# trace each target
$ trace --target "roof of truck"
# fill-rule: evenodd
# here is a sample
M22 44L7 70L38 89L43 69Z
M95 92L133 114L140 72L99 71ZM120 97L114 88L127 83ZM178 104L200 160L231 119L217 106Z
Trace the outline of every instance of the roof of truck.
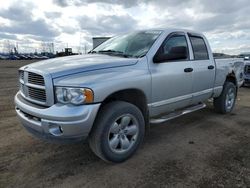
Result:
M160 31L169 33L174 32L179 32L177 31L182 32L189 33L202 34L201 32L187 29L177 28L149 28L151 29L146 29L141 31Z

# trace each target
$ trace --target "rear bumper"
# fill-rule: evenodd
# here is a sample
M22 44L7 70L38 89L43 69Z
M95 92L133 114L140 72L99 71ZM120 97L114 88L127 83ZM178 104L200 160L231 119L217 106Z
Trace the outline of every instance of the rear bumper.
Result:
M23 99L21 95L18 92L15 97L16 111L19 118L23 126L31 133L35 136L39 138L54 142L75 142L83 140L87 138L90 132L98 111L101 104L83 105L78 106L70 105L55 104L48 108L44 108L40 106L35 105Z

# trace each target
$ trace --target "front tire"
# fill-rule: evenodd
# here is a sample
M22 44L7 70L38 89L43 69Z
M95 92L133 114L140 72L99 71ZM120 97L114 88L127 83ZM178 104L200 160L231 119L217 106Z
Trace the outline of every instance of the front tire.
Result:
M220 96L216 98L214 98L214 107L216 112L224 114L229 113L232 111L235 105L237 95L236 86L231 82L225 82L223 89L223 90Z
M92 130L90 134L89 141L90 147L95 154L102 159L106 161L111 162L117 163L125 161L135 153L141 143L142 143L145 131L145 125L144 118L141 111L133 104L121 101L116 101L105 105L98 114L96 121Z

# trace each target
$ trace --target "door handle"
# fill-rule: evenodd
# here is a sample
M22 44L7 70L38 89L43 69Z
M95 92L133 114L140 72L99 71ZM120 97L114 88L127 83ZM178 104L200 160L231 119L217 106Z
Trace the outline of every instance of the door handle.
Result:
M184 72L188 73L189 72L193 72L193 68L186 68L185 67Z
M214 66L213 65L209 65L208 68L209 69L214 69Z

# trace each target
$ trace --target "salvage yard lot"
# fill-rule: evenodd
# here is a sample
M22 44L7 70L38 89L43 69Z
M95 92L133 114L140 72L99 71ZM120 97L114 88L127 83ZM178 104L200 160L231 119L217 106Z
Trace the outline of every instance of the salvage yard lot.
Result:
M226 115L222 115L216 114L213 110L212 104L208 102L208 107L202 110L151 128L150 133L147 133L144 143L139 151L129 160L121 164L108 164L99 159L92 153L87 144L62 145L46 143L30 136L21 126L15 114L13 100L14 96L17 91L17 70L21 66L31 63L33 61L6 61L0 60L0 187L68 187L72 186L77 187L169 187L184 187L188 186L197 187L250 187L250 88L241 88L238 95L237 105L232 114Z

